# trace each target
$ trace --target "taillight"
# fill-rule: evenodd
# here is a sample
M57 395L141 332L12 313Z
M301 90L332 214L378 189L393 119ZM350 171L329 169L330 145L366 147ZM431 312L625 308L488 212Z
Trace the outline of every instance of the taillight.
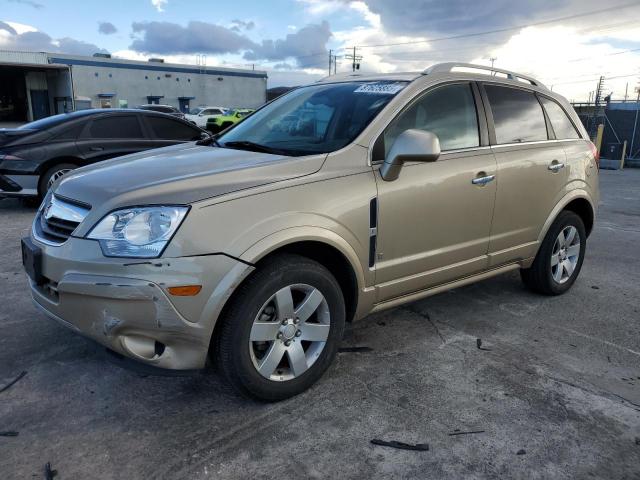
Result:
M599 153L597 148L593 142L589 142L594 159L596 165L599 170L600 158Z

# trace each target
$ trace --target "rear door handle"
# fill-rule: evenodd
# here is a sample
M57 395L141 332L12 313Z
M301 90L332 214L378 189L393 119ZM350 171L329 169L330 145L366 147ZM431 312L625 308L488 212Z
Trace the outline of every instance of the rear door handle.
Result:
M565 167L565 165L566 164L555 161L548 166L548 170L553 171L551 172L556 172Z
M481 176L474 178L471 182L472 184L477 185L485 185L489 183L495 179L495 175L484 175L486 176Z
M90 150L93 151L103 151L104 149L104 147L91 147Z

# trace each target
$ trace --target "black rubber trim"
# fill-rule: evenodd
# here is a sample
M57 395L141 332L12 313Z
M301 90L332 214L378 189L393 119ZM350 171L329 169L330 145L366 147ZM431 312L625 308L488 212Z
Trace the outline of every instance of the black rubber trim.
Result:
M375 231L376 233L370 233L369 242L369 268L372 268L375 264L376 252L377 234L378 211L377 200L377 196L370 200L370 221L369 223L370 229L376 229ZM370 232L374 232L374 230L370 230Z

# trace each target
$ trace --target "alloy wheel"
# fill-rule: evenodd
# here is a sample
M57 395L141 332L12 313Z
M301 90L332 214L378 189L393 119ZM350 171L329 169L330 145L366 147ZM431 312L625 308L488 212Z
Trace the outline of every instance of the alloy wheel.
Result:
M327 301L320 291L311 285L303 284L293 284L280 289L262 306L254 320L250 333L249 346L252 363L261 376L273 381L285 381L294 379L305 373L317 360L325 347L330 332L330 311Z
M570 279L577 265L580 254L580 234L574 226L570 225L562 230L558 235L553 246L551 258L551 270L553 279L561 285Z
M61 169L54 172L47 183L47 189L48 191L56 180L57 180L64 175L72 171L72 169Z

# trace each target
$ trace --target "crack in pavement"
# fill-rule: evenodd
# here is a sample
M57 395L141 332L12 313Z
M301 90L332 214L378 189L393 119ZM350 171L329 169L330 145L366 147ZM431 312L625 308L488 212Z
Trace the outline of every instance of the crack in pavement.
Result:
M427 312L421 312L413 309L407 306L401 306L400 309L416 314L425 319L429 322L434 329L438 335L443 345L445 345L447 342L442 334L440 330L435 323L431 318Z

